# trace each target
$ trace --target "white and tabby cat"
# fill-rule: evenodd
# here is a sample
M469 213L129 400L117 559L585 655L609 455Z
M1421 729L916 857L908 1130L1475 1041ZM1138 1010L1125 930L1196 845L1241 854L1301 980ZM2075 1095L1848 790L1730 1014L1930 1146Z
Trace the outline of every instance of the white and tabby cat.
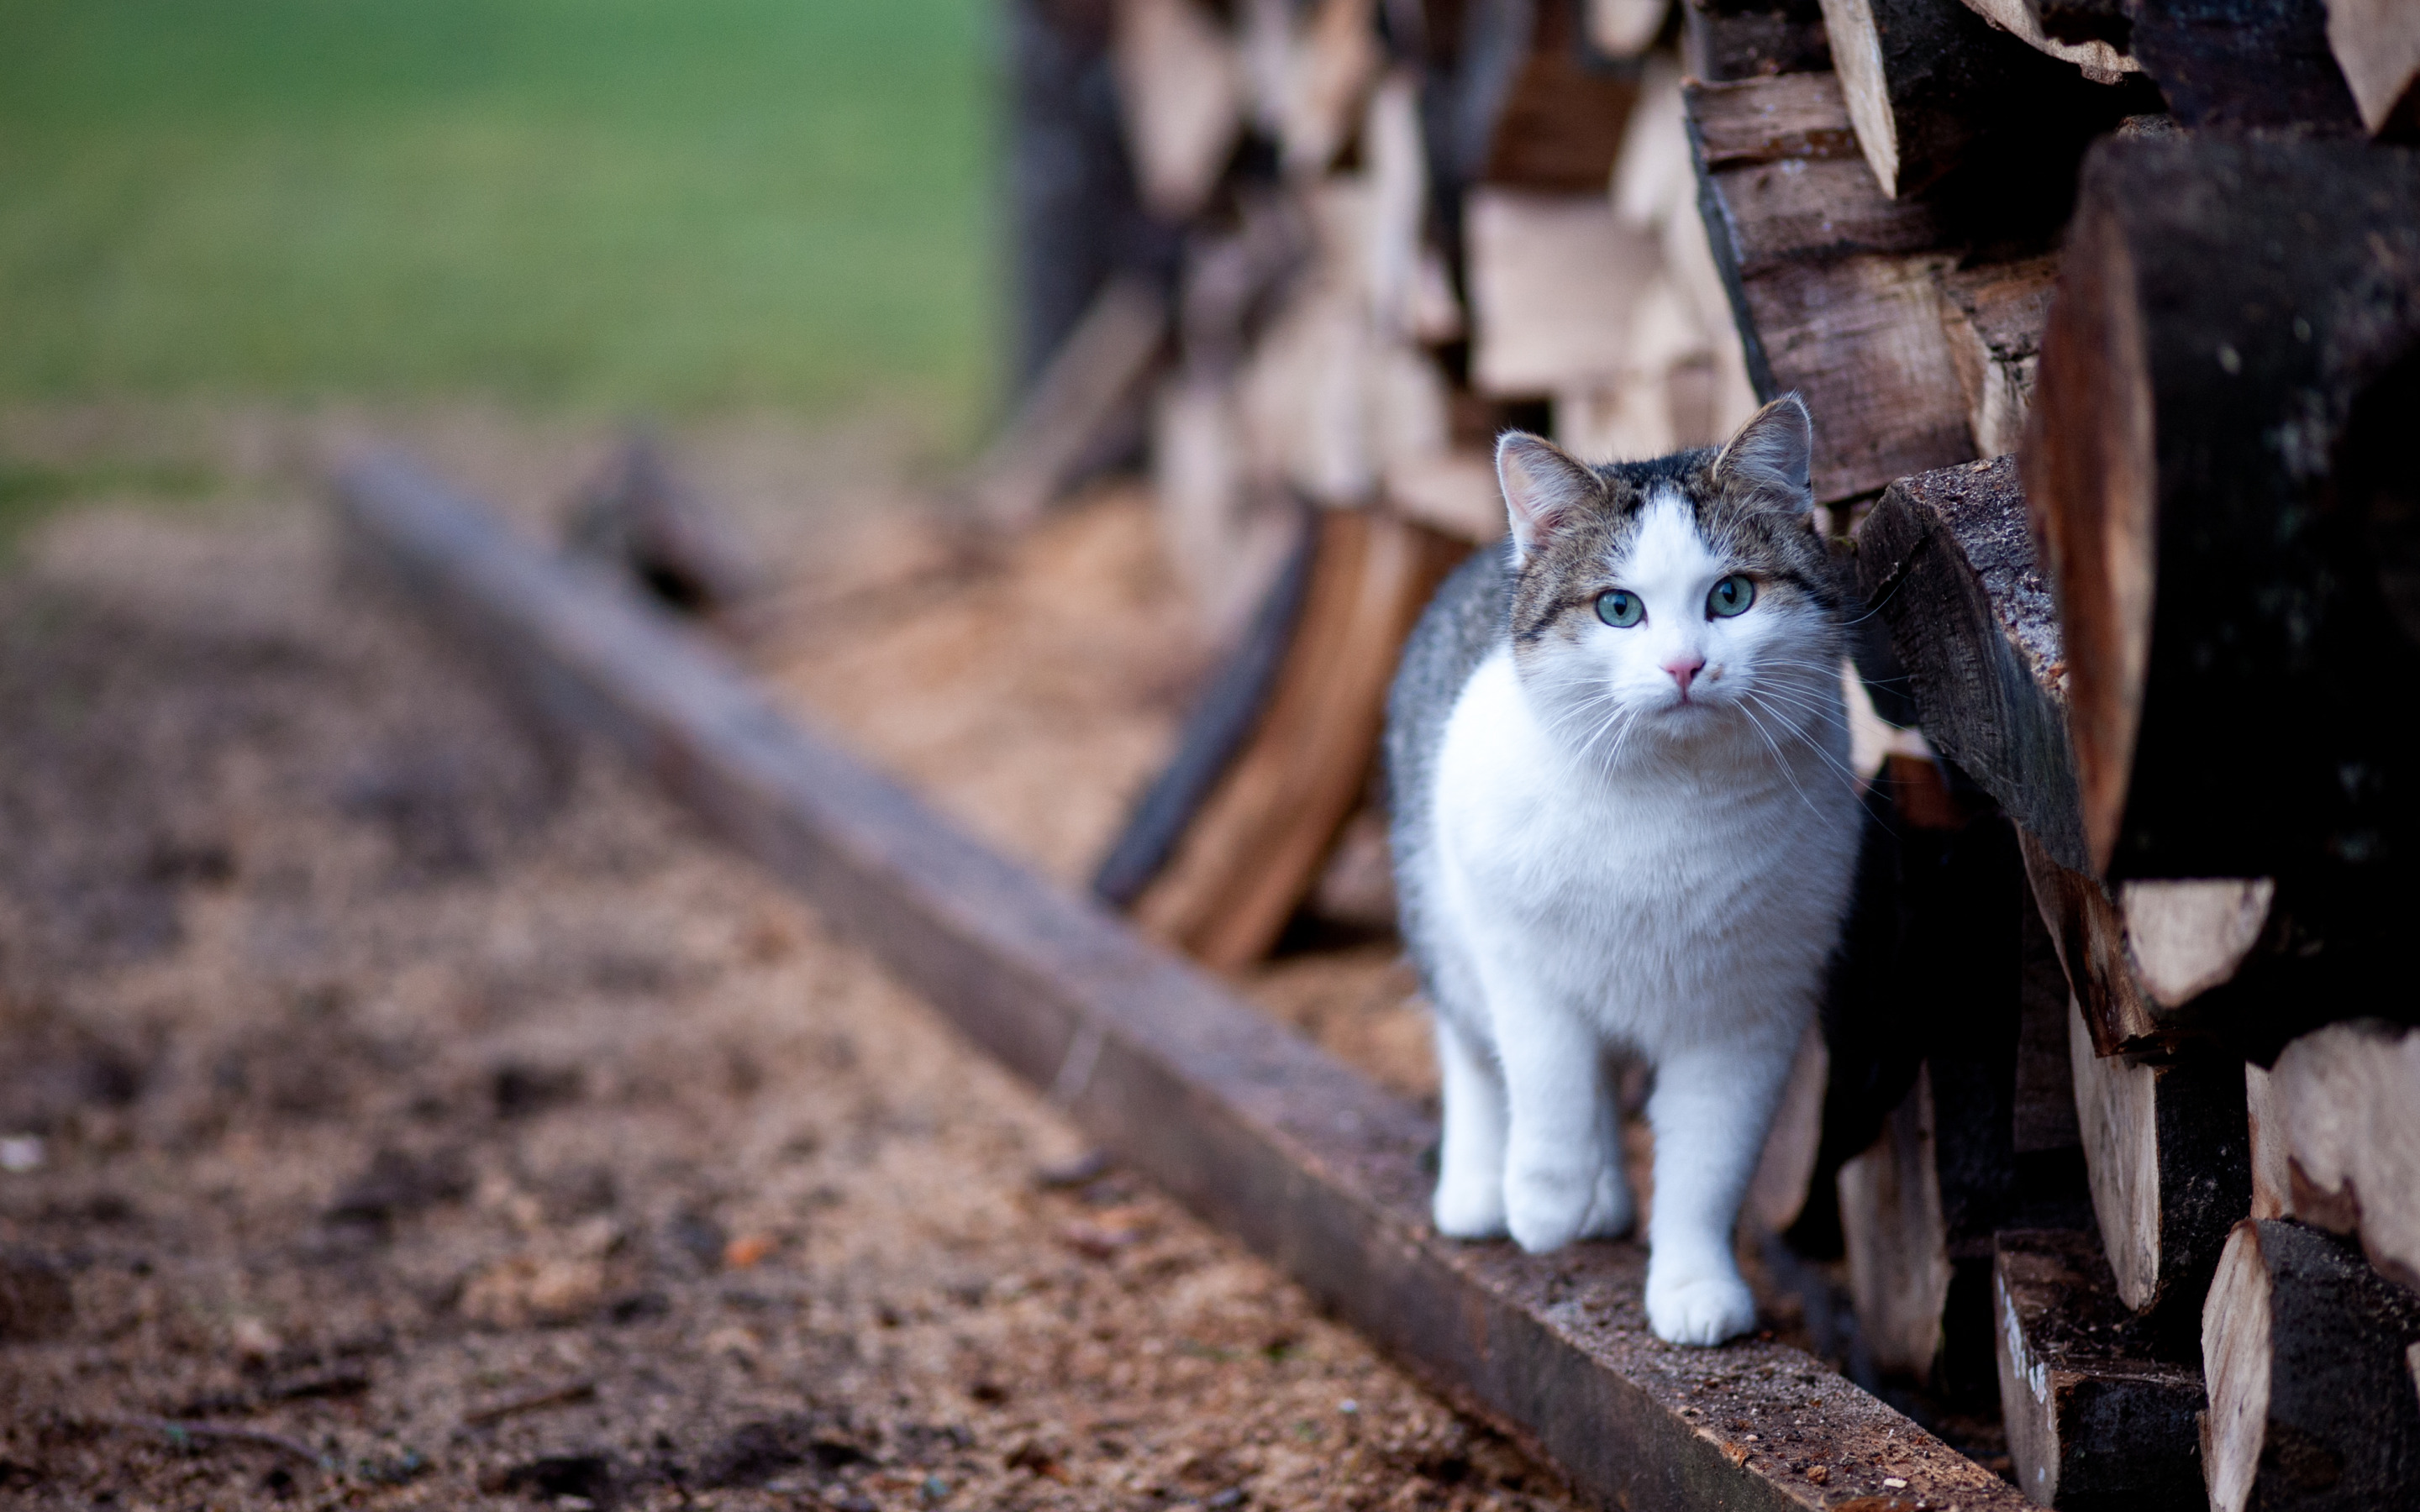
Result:
M1444 583L1407 645L1389 704L1388 752L1403 927L1435 1007L1445 1126L1434 1217L1449 1236L1510 1236L1533 1253L1628 1229L1633 1216L1606 1059L1619 1048L1655 1068L1647 1114L1656 1140L1646 1305L1652 1330L1666 1340L1710 1346L1754 1326L1756 1309L1732 1257L1732 1227L1849 904L1859 823L1842 696L1841 598L1808 493L1809 419L1795 395L1769 404L1726 445L1644 462L1586 466L1534 435L1506 434L1496 454L1512 532L1503 551L1481 550Z

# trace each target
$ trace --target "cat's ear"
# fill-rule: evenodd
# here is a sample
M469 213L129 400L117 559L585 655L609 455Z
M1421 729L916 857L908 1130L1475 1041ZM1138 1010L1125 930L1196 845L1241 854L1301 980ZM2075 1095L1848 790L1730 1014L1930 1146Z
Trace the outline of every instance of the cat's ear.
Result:
M1509 431L1499 438L1496 454L1497 471L1507 508L1516 567L1559 526L1566 522L1599 486L1594 473L1546 440L1526 432Z
M1811 420L1803 402L1794 392L1770 402L1750 418L1723 448L1713 468L1717 482L1775 507L1802 512L1811 510L1813 502L1810 487Z

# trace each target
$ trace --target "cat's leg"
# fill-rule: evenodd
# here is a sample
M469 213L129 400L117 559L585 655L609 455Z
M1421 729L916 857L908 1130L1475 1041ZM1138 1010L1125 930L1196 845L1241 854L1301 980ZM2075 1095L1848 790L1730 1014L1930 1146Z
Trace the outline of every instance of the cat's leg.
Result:
M1604 1159L1582 1238L1616 1239L1627 1233L1635 1223L1635 1205L1626 1172L1622 1140L1621 1105L1611 1065L1600 1064L1602 1082L1598 1100L1599 1137Z
M1650 1259L1645 1300L1651 1328L1658 1337L1677 1344L1714 1345L1754 1327L1756 1305L1733 1258L1732 1236L1737 1214L1764 1143L1792 1057L1788 1041L1777 1049L1765 1045L1723 1045L1676 1053L1660 1061L1647 1112L1654 1134L1654 1202L1650 1223Z
M1506 1120L1504 1088L1491 1053L1446 1012L1435 1013L1443 1110L1438 1181L1432 1208L1437 1230L1453 1239L1498 1238L1506 1232L1504 1188Z
M1589 1232L1606 1163L1605 1124L1600 1110L1606 1094L1599 1070L1601 1045L1596 1032L1576 1015L1518 983L1490 979L1489 998L1508 1099L1505 1197L1507 1229L1523 1249L1534 1254L1551 1251Z

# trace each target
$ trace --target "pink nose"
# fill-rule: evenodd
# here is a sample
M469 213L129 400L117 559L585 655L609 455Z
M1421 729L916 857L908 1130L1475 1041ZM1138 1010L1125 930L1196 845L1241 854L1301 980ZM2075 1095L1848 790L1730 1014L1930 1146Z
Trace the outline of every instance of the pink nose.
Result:
M1664 668L1673 678L1685 702L1692 682L1704 666L1703 657L1680 658L1667 663Z

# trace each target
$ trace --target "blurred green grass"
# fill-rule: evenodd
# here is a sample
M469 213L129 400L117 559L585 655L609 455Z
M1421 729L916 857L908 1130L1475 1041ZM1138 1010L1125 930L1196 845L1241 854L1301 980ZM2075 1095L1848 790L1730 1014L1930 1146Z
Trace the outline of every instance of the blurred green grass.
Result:
M549 410L672 414L773 407L811 416L871 405L911 409L932 444L962 446L982 418L992 376L989 7L981 0L9 0L0 7L0 402L194 396L484 400Z

